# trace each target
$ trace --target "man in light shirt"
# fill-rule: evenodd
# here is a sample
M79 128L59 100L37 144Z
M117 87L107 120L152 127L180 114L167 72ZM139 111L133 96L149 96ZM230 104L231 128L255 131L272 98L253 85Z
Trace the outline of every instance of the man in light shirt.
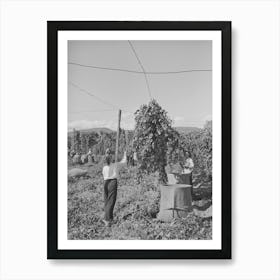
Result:
M182 166L183 171L182 172L184 179L184 183L190 185L191 185L191 193L193 198L193 190L192 173L194 168L194 164L192 158L190 156L189 152L186 152L185 155L185 161L183 165Z
M193 168L194 168L194 164L192 158L190 157L189 152L186 152L185 155L185 162L182 167L183 167L183 171L182 174L192 174Z
M104 222L106 226L110 226L110 225L113 220L113 211L116 200L117 194L117 180L119 176L119 171L122 166L126 166L127 160L125 151L122 161L113 163L112 160L112 155L110 149L107 149L105 153L105 164L102 171L103 176L104 180L104 209L105 213L103 222Z

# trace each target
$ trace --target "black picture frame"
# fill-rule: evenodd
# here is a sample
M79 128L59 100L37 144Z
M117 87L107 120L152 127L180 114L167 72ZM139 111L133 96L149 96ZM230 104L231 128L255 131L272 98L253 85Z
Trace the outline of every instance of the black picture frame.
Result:
M192 21L180 22L164 21L160 22L152 21L120 21L116 22L112 21L47 21L47 90L48 94L47 105L47 121L48 161L47 165L48 171L47 208L47 258L50 259L231 259L231 21ZM222 35L222 106L221 110L222 114L222 198L222 227L221 225L222 246L221 250L58 250L58 243L58 172L58 67L58 30L131 30L135 31L140 30L220 30Z

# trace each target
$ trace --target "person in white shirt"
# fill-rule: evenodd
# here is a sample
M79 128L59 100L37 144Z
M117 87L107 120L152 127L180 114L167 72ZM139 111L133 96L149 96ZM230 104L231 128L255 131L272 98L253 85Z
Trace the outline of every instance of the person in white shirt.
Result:
M115 204L117 196L117 188L118 184L117 180L119 176L119 171L121 167L126 165L127 161L126 152L124 154L123 159L119 162L112 163L112 155L110 149L107 149L105 153L105 164L102 171L103 176L104 180L104 209L105 213L103 222L104 222L106 226L110 226L111 223L113 219L113 211Z
M194 164L192 158L190 156L189 152L186 152L185 155L185 161L183 165L182 166L183 170L182 172L184 179L184 183L190 185L191 185L191 193L193 197L193 190L192 173L194 168Z
M92 155L92 150L90 148L87 154L88 155Z
M182 167L183 167L182 175L183 174L192 174L194 166L193 160L192 159L189 154L189 152L186 152L185 155L185 161Z

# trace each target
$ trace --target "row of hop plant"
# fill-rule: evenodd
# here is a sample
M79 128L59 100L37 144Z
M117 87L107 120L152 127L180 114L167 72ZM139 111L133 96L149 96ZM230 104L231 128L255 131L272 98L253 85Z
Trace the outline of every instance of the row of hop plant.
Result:
M135 131L127 131L121 130L119 142L119 161L124 151L127 151L127 156L132 157L133 153L137 152L137 165L138 169L137 176L138 183L142 180L145 174L159 172L159 183L166 183L167 179L166 168L169 165L180 164L184 163L186 151L190 154L195 164L194 173L200 176L201 180L208 181L212 179L212 122L207 122L202 130L192 131L186 134L181 134L173 128L173 124L167 112L160 106L156 100L151 100L147 105L143 105L135 113ZM102 159L106 149L110 148L114 154L116 139L116 132L108 133L98 133L94 132L88 133L81 133L75 130L72 135L68 137L68 144L69 150L73 149L86 153L88 149L92 149L94 155Z

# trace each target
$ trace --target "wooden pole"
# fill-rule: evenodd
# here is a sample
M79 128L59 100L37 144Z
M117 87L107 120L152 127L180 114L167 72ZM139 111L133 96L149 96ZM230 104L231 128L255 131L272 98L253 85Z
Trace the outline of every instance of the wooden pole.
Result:
M117 129L116 144L115 158L115 162L119 161L118 160L118 154L119 138L120 129L121 115L121 110L119 110L118 113L118 124Z
M127 151L129 142L128 139L128 130L125 130L125 147L127 148L125 148Z
M75 148L75 138L76 132L75 128L73 128L73 132L72 145L72 151L73 149L76 153Z

